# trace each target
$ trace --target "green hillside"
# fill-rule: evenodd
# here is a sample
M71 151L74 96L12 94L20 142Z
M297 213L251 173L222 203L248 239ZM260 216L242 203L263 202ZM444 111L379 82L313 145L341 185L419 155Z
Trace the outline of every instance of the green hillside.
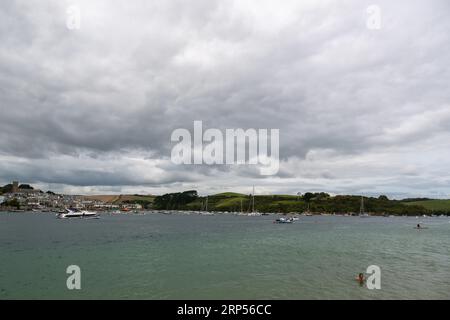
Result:
M276 213L301 213L307 211L308 207L311 212L316 213L346 213L355 214L359 213L361 201L361 196L353 195L341 195L333 197L325 193L307 193L301 196L289 195L261 195L255 196L255 210L259 212ZM252 199L251 195L240 194L236 193L222 193L205 197L198 196L195 190L180 193L166 194L155 198L154 205L154 209L173 210L192 210L194 211L205 210L207 205L207 211L250 212L252 207ZM431 210L413 202L406 203L396 200L389 200L386 196L381 196L377 198L371 197L364 197L364 201L365 211L375 215L414 215L431 214Z
M410 205L421 206L429 210L436 211L450 211L450 200L433 200L429 199L431 200L418 201L410 202L403 202L407 205Z

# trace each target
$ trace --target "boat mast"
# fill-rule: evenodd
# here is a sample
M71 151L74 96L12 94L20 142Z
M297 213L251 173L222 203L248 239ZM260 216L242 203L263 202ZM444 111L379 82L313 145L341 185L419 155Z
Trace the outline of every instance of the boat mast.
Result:
M208 209L208 195L206 198L205 210L207 213Z
M255 211L254 207L255 193L255 187L253 184L253 188L252 201L252 213L256 212Z
M363 215L364 213L364 201L363 196L361 196L361 200L360 211L360 215Z

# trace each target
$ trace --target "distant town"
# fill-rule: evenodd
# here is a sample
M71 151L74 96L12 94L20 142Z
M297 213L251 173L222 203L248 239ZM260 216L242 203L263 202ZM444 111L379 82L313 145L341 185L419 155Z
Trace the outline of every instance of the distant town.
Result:
M94 196L72 195L58 194L51 191L44 191L34 188L28 184L21 184L17 181L15 181L0 188L0 211L32 211L49 212L51 211L58 212L66 208L73 208L81 210L94 210L98 211L117 210L126 212L143 210L149 207L154 197L152 196L129 195L109 196Z

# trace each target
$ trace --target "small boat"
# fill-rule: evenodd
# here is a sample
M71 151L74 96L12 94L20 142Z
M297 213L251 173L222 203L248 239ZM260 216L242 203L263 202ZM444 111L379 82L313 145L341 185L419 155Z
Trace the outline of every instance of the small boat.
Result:
M275 220L274 223L282 224L286 223L290 223L289 224L294 222L293 218L279 218Z
M252 213L248 213L247 216L261 216L261 214L257 212L250 212Z
M252 210L251 212L246 215L248 216L261 216L261 214L259 212L255 211L255 188L253 185L252 199L251 197L252 201L251 199Z
M368 213L365 213L364 206L364 199L362 196L361 199L360 211L359 215L361 218L365 218L370 217Z
M98 218L98 216L97 212L83 210L73 209L65 209L64 211L59 213L56 217L62 219L71 218Z
M313 216L313 215L310 211L310 205L308 202L307 210L304 212L303 213L304 216Z

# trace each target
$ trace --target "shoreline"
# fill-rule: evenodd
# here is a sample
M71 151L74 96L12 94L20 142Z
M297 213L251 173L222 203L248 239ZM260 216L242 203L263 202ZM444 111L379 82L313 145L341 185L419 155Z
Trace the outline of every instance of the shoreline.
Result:
M173 215L188 215L211 216L228 215L248 217L280 216L293 217L342 217L346 218L353 217L361 217L357 214L347 213L332 214L328 213L279 213L275 212L255 213L227 212L229 211L207 211L181 210L141 210L132 212L126 211L99 211L95 211L100 215L107 215L112 216L117 215L130 216L154 214ZM395 218L399 217L408 218L441 218L450 217L450 215L396 215L392 214L388 215L367 213L369 215L361 218ZM55 215L60 211L54 210L8 210L0 209L0 214L5 213L18 214L22 213L33 214L39 214L46 213Z

